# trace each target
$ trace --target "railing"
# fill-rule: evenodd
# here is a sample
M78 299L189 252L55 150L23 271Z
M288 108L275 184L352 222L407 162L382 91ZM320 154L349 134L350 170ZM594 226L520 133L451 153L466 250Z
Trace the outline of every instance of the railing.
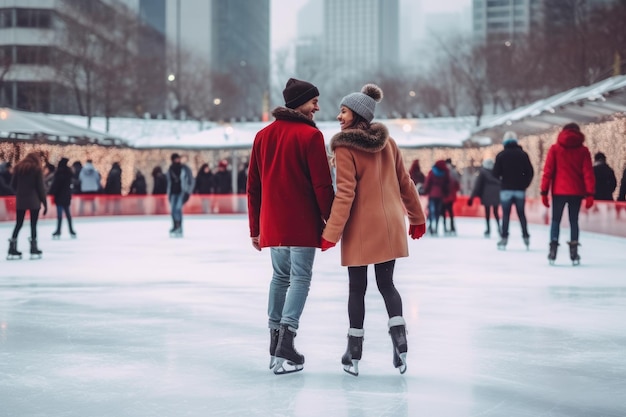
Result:
M93 195L80 194L72 196L71 209L72 215L76 217L131 215L166 215L170 213L169 204L165 195L127 196ZM591 209L582 208L579 219L580 230L622 237L626 237L626 202L601 202L595 203ZM184 214L245 214L247 210L247 200L245 195L193 195L183 207ZM546 209L542 204L540 199L527 199L525 210L528 223L549 225L550 221L550 209ZM484 218L484 209L477 198L472 207L467 206L467 196L459 196L454 207L455 216ZM0 197L0 221L15 221L15 197ZM43 218L50 219L56 218L56 209L50 200L47 216L39 215ZM567 209L563 216L563 227L568 227ZM511 218L517 221L516 209L512 208ZM422 197L423 208L427 208L427 199Z

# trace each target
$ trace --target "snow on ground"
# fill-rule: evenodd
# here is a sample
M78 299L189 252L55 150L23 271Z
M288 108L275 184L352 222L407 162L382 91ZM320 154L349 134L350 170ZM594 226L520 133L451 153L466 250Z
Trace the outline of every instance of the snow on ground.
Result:
M567 229L563 230L557 265L549 266L547 260L548 226L530 225L531 251L523 248L518 224L512 223L508 250L497 251L495 237L484 239L482 219L457 219L458 237L427 237L410 243L411 257L397 260L395 282L402 296L409 332L409 369L404 376L394 370L383 302L371 276L366 303L364 354L358 378L344 373L339 362L347 344L347 272L340 265L338 248L317 255L312 286L295 345L306 357L304 372L276 377L267 367L269 358L266 307L271 268L268 249L257 253L249 243L245 216L186 216L184 239L168 238L169 218L163 217L76 218L77 239L51 240L54 222L42 221L39 227L42 260L27 260L28 221L20 235L19 246L26 256L21 261L0 260L0 416L144 417L151 416L431 416L442 417L491 416L614 417L626 415L623 394L626 390L626 287L624 280L626 240L581 232L581 265L573 268L566 255ZM0 236L9 237L13 224L0 223Z

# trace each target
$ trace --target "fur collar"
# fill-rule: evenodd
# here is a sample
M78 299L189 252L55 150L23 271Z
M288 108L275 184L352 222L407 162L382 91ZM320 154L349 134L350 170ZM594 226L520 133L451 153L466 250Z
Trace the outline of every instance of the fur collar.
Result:
M334 135L330 143L331 150L333 151L338 147L348 147L357 149L368 152L375 153L383 149L387 144L389 137L388 129L382 123L372 123L369 129L365 130L361 129L347 129Z
M297 122L302 122L310 125L316 128L316 125L314 121L305 116L301 113L292 109L284 107L277 107L272 111L272 115L278 120L292 121Z

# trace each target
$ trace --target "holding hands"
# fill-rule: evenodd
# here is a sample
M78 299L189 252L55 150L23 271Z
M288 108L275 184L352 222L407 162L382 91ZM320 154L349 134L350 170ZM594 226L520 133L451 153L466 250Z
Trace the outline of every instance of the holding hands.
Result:
M409 237L410 235L412 239L418 239L420 238L425 234L426 230L426 224L424 223L425 224L415 225L410 225L409 230Z

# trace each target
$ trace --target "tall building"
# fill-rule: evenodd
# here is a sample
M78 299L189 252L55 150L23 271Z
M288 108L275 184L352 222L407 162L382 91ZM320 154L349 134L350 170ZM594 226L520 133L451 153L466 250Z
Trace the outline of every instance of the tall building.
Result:
M145 27L137 26L138 0L30 0L26 2L15 0L0 0L0 106L39 112L110 116L124 114L134 114L146 106L142 101L146 98L137 82L137 55L142 46L138 39L145 35Z
M143 30L139 33L138 46L138 59L146 63L146 65L139 65L141 73L137 78L141 83L141 94L146 97L140 108L136 109L138 114L162 114L166 113L167 95L167 70L166 59L167 55L166 44L166 0L139 0L139 15Z
M322 68L321 58L322 54L324 26L323 17L324 4L318 0L310 0L307 4L302 7L297 16L297 39L295 49L295 74L302 79L313 80L320 72Z
M169 61L168 72L173 73L182 84L187 82L180 77L189 77L189 71L194 70L184 66L189 64L185 57L192 55L197 66L201 60L211 74L211 79L207 79L206 83L211 84L211 96L206 99L219 104L219 118L241 117L248 119L260 119L264 113L269 92L270 76L270 0L166 0L166 36L170 50L167 55L184 58Z
M532 28L542 24L543 20L543 6L544 0L473 0L473 30L475 38L486 42L500 42L513 41L516 36L525 35L529 33Z
M268 112L270 81L270 4L269 0L212 0L210 25L210 57L209 64L212 72L223 75L227 75L237 88L231 100L237 100L241 114L238 115L247 119L260 119Z
M324 0L324 40L322 58L325 68L332 68L334 72L348 75L355 71L359 71L362 76L363 72L384 70L396 67L399 63L399 0Z

